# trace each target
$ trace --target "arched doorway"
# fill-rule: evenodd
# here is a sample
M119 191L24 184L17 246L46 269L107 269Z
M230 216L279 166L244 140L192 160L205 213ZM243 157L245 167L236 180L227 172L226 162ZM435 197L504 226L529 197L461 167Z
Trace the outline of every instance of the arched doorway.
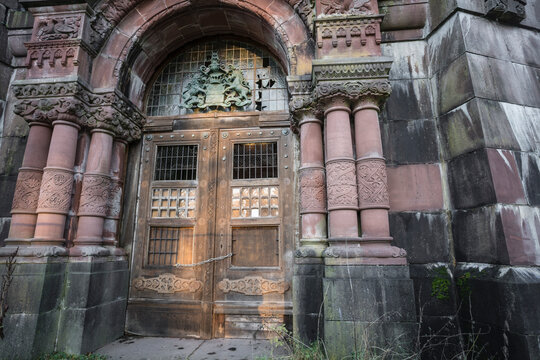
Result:
M269 325L285 323L292 311L291 285L295 227L294 172L294 139L289 129L288 96L284 71L271 54L257 45L232 39L214 39L196 41L182 48L177 54L169 58L155 76L146 99L146 112L149 119L143 139L136 236L133 248L132 274L127 320L127 330L137 334L175 336L209 337L266 337Z

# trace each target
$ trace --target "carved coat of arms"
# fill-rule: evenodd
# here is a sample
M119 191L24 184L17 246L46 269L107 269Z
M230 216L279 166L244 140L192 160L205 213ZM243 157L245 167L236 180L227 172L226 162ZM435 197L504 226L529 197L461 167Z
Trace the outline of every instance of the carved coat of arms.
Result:
M244 78L241 70L231 65L226 66L220 60L217 52L213 52L209 66L201 66L198 73L195 74L184 90L182 97L182 107L189 109L211 110L218 109L226 109L235 106L239 108L251 104L251 89L248 83Z

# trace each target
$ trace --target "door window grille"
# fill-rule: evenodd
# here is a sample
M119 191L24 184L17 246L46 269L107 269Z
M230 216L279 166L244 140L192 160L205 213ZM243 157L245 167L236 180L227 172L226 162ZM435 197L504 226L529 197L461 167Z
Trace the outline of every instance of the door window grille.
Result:
M195 180L197 179L197 165L198 145L173 145L171 146L158 146L157 149L154 177L154 181L164 181Z
M274 178L278 178L278 161L277 142L272 142L270 143L248 143L234 144L233 175L233 180L246 179L253 179Z
M193 228L157 227L150 227L149 245L148 252L148 265L161 266L172 266L178 263L183 264L191 264L193 259Z

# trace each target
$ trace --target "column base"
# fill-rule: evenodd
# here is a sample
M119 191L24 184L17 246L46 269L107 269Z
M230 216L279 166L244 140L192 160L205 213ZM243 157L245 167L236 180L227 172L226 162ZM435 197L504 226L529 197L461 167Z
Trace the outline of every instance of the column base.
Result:
M342 239L338 238L330 240L331 246L324 251L325 263L329 265L352 264L383 265L407 265L407 260L406 258L407 252L403 249L396 247L390 245L391 237L365 237L361 238Z
M111 255L110 250L106 248L100 246L92 245L77 245L69 249L69 256L74 257L88 257L95 256L100 257L107 256Z
M105 250L106 248L109 252L111 256L116 256L123 257L127 255L126 251L122 248L121 248L114 246L105 246Z
M327 247L327 239L300 239L301 246L295 252L295 258L322 258L323 254Z
M355 354L376 354L378 349L391 349L396 358L404 358L413 352L417 329L413 283L409 276L409 266L399 266L351 265L346 266L334 265L325 265L325 274L323 282L324 306L324 340L330 359L340 359L350 357Z
M65 247L50 245L8 245L0 248L0 257L5 257L12 256L16 253L17 257L36 257L40 258L44 257L48 257L67 256L68 252Z

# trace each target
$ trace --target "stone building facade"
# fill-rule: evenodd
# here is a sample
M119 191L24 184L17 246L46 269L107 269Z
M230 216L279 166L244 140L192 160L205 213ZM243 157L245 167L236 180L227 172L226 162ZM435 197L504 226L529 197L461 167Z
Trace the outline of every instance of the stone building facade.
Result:
M515 359L540 358L540 315L536 299L540 294L540 3L534 0L196 0L94 0L90 1L4 0L0 5L0 209L1 257L16 260L11 286L0 297L4 337L0 342L1 358L28 358L56 350L85 354L127 333L203 338L271 336L271 326L284 323L303 341L323 340L333 360L353 354L362 342L414 351L422 348L427 359L454 354L470 346L466 339L477 338L485 355Z

